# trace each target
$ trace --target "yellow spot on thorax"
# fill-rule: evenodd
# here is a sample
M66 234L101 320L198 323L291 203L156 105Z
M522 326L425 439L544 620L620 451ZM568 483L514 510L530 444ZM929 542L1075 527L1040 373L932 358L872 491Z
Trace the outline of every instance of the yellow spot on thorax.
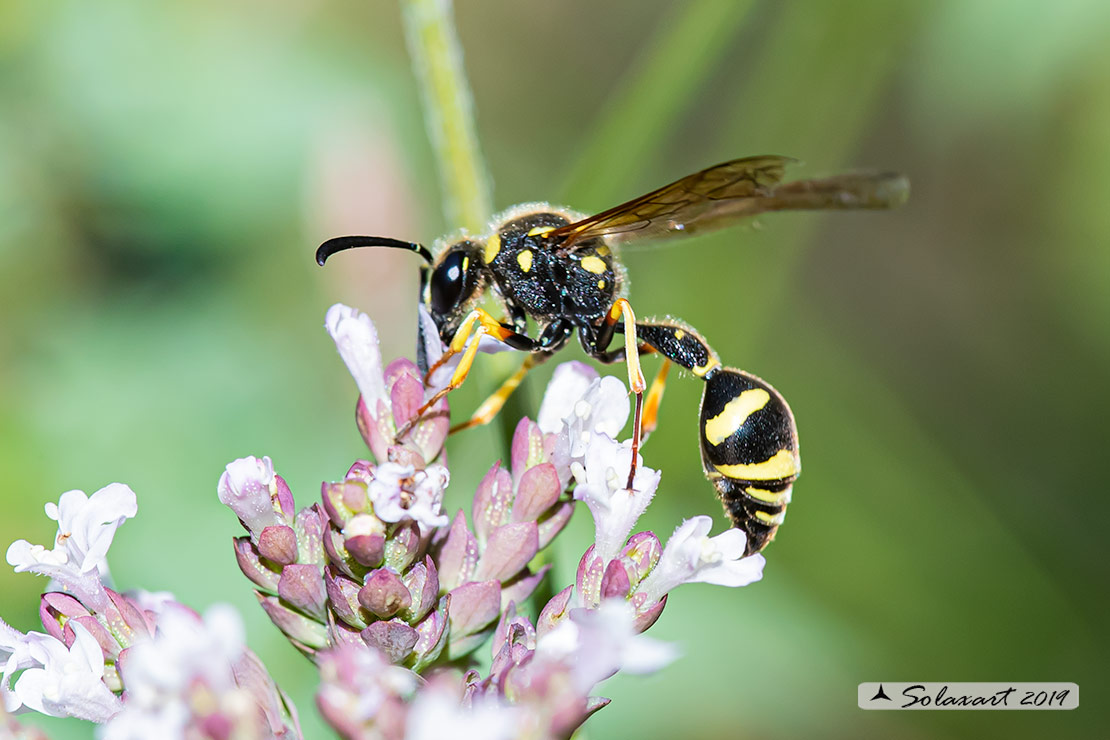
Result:
M554 230L557 227L549 226L537 226L529 230L526 235L529 236L535 236L547 233Z
M775 480L788 478L797 475L800 471L800 465L796 457L790 450L781 449L774 456L760 463L727 465L715 465L716 470L727 477L736 480Z
M705 438L713 445L718 445L739 430L747 420L750 415L764 408L770 399L770 394L762 388L755 388L744 391L727 403L719 414L705 422Z
M674 334L674 338L678 341L682 341L686 336L686 332L681 329L676 329Z
M607 268L606 263L597 256L591 255L581 259L581 264L584 269L595 274L601 274L605 272Z
M533 258L533 254L531 250L522 250L517 256L517 261L521 271L525 273L529 272L532 265Z
M597 286L599 290L604 290L606 286L606 281L602 279L597 281Z
M603 257L607 257L612 253L609 247L605 245L601 245L595 249L598 256Z
M488 264L492 262L499 252L501 247L501 242L498 234L493 234L487 239L484 249L483 258L485 263Z

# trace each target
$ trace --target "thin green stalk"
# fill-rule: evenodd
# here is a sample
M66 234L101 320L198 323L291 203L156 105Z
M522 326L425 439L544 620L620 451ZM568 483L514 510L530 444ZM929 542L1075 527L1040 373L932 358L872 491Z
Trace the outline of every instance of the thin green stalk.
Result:
M446 221L452 228L462 226L474 232L483 229L491 215L490 178L478 144L472 98L463 67L461 49L455 29L450 0L401 0L407 42L423 101L427 128L435 152L441 179Z

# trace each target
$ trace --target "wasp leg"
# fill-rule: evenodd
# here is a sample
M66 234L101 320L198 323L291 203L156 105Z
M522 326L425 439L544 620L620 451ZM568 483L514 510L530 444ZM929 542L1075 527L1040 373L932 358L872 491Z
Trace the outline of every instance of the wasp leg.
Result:
M548 355L532 354L527 357L521 367L501 385L499 389L489 396L477 409L470 419L451 428L448 434L453 434L473 427L487 424L495 418L511 395L521 383L528 372L543 361Z
M496 321L490 314L479 308L472 311L460 326L444 354L429 370L425 378L425 383L446 360L465 348L463 355L448 384L436 393L418 409L414 416L395 434L395 440L399 441L422 419L435 404L450 392L459 387L465 381L477 353L482 336L487 334L493 336L515 348L530 351L538 350L538 343L528 336L515 332Z
M430 367L425 375L424 381L426 386L435 372L449 360L465 348L471 335L480 326L485 333L507 343L515 349L531 351L537 348L537 342L526 335L502 324L482 308L475 308L460 325L442 356Z
M638 338L666 358L690 371L700 378L705 379L716 369L722 365L716 353L696 331L684 323L673 320L647 320L637 323Z
M557 321L547 327L534 342L531 355L525 360L520 369L506 380L497 391L492 394L482 403L469 420L451 428L448 434L453 434L473 427L486 424L493 420L503 407L507 400L520 384L529 371L545 361L566 342L573 330L573 324L565 321Z
M671 366L671 361L664 358L652 383L645 401L642 429L642 441L646 441L648 437L656 428L658 412L660 407L668 373ZM641 346L641 355L645 347Z
M627 489L632 490L637 464L637 459L642 437L643 405L646 386L639 360L640 349L637 339L635 315L628 301L624 297L615 301L608 311L604 324L595 331L583 330L580 335L584 349L593 357L603 362L615 362L623 354L626 364L630 391L636 395L632 442L632 459L627 484ZM625 337L624 348L616 353L605 351L613 337L618 320L622 322L622 327Z

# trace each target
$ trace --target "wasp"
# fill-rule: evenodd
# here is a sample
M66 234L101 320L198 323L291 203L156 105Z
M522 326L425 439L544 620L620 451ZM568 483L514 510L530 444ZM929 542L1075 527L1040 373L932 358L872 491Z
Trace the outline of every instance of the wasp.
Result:
M800 466L797 426L786 400L768 382L740 369L724 366L705 338L689 325L675 319L638 319L628 300L628 278L619 258L619 247L635 242L685 237L721 228L762 213L782 210L883 209L901 204L908 196L908 180L894 173L855 173L819 179L782 181L790 158L770 155L736 159L703 170L591 217L541 203L516 206L494 218L487 235L461 237L433 253L422 245L384 237L348 236L326 240L315 253L321 267L333 253L356 247L390 247L415 251L425 262L420 274L420 300L433 319L446 350L432 367L425 368L428 378L451 357L463 353L448 383L418 410L417 420L468 376L482 335L489 335L527 354L520 368L468 420L452 428L452 432L490 422L528 371L560 350L575 334L586 353L603 364L625 361L635 404L632 435L632 461L627 487L632 488L640 443L654 429L670 363L677 364L705 382L700 409L700 446L704 472L713 485L733 525L747 532L747 553L759 552L771 541L783 519ZM659 353L664 359L649 391L641 369L640 355ZM497 318L478 305L490 293L502 313ZM398 440L410 430L412 422L398 431Z

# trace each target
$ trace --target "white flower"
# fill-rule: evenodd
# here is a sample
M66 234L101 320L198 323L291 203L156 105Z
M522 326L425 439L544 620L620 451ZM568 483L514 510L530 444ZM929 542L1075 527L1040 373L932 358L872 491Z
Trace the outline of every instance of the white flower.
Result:
M582 362L573 361L563 363L556 367L551 380L546 389L537 417L537 423L543 433L558 433L562 428L562 423L565 418L573 413L575 403L582 398L593 381L599 377L597 371Z
M659 562L642 583L639 590L648 595L651 602L657 601L674 588L684 583L701 582L732 587L744 586L761 579L765 560L759 553L744 558L746 535L739 529L730 529L712 538L707 536L713 524L709 516L697 516L683 522L675 531L665 546Z
M325 326L335 343L340 355L354 379L366 405L372 415L377 417L379 400L388 403L385 385L382 361L376 329L369 317L356 309L340 304L335 304L328 310L325 320Z
M106 598L101 581L108 576L106 555L118 526L138 512L135 493L125 484L113 483L88 496L78 489L61 494L58 504L47 503L45 509L47 516L59 522L53 550L21 540L11 543L6 555L7 561L18 572L29 571L52 577L92 609L106 606Z
M450 480L447 468L438 464L429 465L425 470L415 471L412 465L405 466L390 462L385 462L375 468L375 477L368 486L368 493L376 516L384 522L397 522L403 519L414 519L425 529L447 526L449 519L442 511L442 501L444 490Z
M502 703L494 698L478 695L474 696L470 707L464 707L450 691L431 689L419 692L409 711L406 725L405 740L438 740L451 737L467 738L467 740L511 740L522 736L523 723L526 718L521 708Z
M374 509L374 514L383 521L396 522L405 517L406 512L402 504L402 499L404 495L403 486L406 480L412 478L415 470L413 465L402 465L391 462L385 462L374 468L374 479L368 484L368 494Z
M199 686L221 698L221 707L240 707L253 712L253 701L245 690L236 685L232 665L244 652L244 629L239 615L229 605L215 605L206 612L202 621L184 606L166 604L159 617L157 635L151 640L133 645L121 667L121 673L128 700L123 711L104 727L99 736L103 740L126 740L153 737L182 737L192 714L189 695Z
M585 451L584 464L574 463L572 469L578 482L573 497L586 503L595 521L595 554L607 562L617 555L637 521L652 499L658 486L660 473L641 464L637 467L632 491L625 488L632 458L630 443L618 443L605 435L594 433Z
M273 496L275 489L275 475L271 459L267 456L260 459L252 455L234 461L228 464L218 483L218 497L221 502L230 507L251 533L255 540L265 527L284 523L275 506Z
M635 627L635 611L625 599L606 599L596 610L575 609L553 630L540 638L536 652L537 659L542 661L559 660L569 663L576 688L585 695L598 683L620 671L636 674L650 673L667 665L677 657L678 651L674 646L637 633Z
M440 464L434 464L416 473L414 480L415 486L413 500L408 510L408 515L415 520L425 529L444 527L449 523L449 517L444 513L442 503L445 489L449 482L449 473L447 468Z
M578 362L567 362L558 367L545 393L537 419L538 426L545 433L566 432L568 445L567 453L571 461L581 461L595 433L615 439L627 421L629 413L629 399L624 383L612 376L599 377L591 367Z
M104 722L121 710L122 704L103 681L104 669L104 655L95 638L80 623L70 622L75 638L71 648L50 635L31 632L25 638L26 655L34 662L20 674L13 687L14 694L23 705L41 713L58 717L74 717L96 722Z
M3 663L2 673L0 673L0 696L4 710L10 713L19 708L22 703L12 690L10 684L10 680L16 672L32 665L26 646L27 636L0 620L0 659Z

